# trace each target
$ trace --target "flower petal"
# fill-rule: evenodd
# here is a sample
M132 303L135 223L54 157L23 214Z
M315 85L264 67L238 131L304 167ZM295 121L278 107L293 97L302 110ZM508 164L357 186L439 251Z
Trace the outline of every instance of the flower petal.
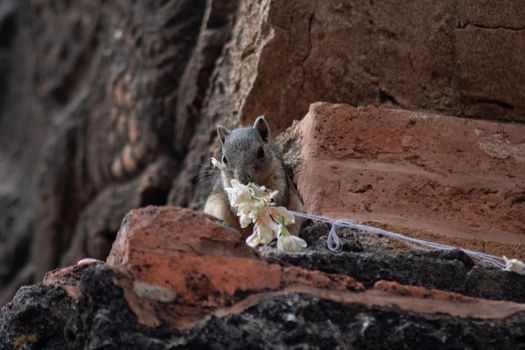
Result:
M525 271L525 263L517 259L509 259L505 256L503 256L506 266L504 270L519 273L521 273Z
M289 236L280 235L282 236L278 239L277 246L279 250L283 250L287 252L297 252L305 248L306 248L307 244L304 240L298 237L293 235L287 235Z
M286 225L290 224L295 222L295 218L286 208L281 206L282 207L270 207L270 215L276 219L279 222Z
M224 188L233 209L234 208L239 219L240 226L243 228L249 227L250 223L254 223L254 233L245 241L251 246L256 246L260 244L269 244L276 236L282 239L277 243L286 250L294 251L299 250L307 244L299 238L295 239L284 239L290 236L286 226L295 221L294 216L284 207L278 207L272 206L271 201L279 192L267 189L263 186L259 186L253 183L244 185L234 179L230 183L231 187ZM219 161L212 161L215 164Z
M275 198L279 193L279 191L274 191L269 194L269 199L271 200Z
M246 242L250 247L255 248L259 245L261 244L261 242L259 238L258 232L253 231L255 232L246 239Z
M213 166L221 171L225 171L226 169L224 164L216 159L217 158L212 157L211 160L211 162Z
M245 228L249 226L252 222L252 220L249 216L242 214L239 217L239 221L241 228Z
M261 225L257 225L258 236L261 243L262 244L266 245L270 243L274 238L275 237L274 232L272 229L267 226Z
M268 213L261 210L258 217L257 218L256 224L259 226L263 226L268 228L269 229L273 232L277 232L278 230L278 224L275 223L272 219Z

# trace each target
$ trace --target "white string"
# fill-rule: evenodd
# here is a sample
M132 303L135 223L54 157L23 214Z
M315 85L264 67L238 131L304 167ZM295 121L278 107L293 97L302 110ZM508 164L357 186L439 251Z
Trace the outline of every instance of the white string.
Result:
M470 256L474 257L481 261L499 268L505 268L505 264L502 258L492 255L467 249L461 248L439 243L422 240L402 235L402 234L385 230L375 227L356 223L350 220L343 219L334 220L321 216L288 210L289 212L295 216L327 223L331 225L327 240L327 246L329 250L336 252L340 251L343 248L341 242L336 232L336 227L346 227L362 231L373 234L380 235L392 238L412 244L437 250L450 251L458 249Z
M342 225L345 223L341 220L337 220L332 223L331 228L328 235L327 242L327 246L329 250L337 252L341 251L342 247L341 241L340 240L336 232L336 228L338 225Z

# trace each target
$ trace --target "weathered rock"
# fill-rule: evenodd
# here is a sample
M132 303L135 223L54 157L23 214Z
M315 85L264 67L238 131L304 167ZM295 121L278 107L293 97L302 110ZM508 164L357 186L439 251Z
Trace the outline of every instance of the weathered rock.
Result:
M523 92L518 87L525 82L525 76L522 70L525 35L522 25L525 14L518 1L488 2L481 5L473 1L419 1L406 5L393 0L374 2L361 0L327 1L308 0L298 1L266 0L256 4L241 1L242 16L238 19L229 44L220 64L206 111L213 114L219 112L238 115L241 122L248 122L263 113L270 119L272 126L282 129L305 114L311 101L345 102L358 105L369 104L391 104L407 109L425 109L445 111L449 114L482 117L492 119L523 120L525 109Z
M25 286L20 288L13 300L2 308L0 315L0 349L13 349L20 348L24 349L39 348L58 349L67 347L63 334L66 325L71 314L73 302L60 285L38 286Z
M239 234L207 215L186 209L165 207L147 207L127 214L107 263L87 258L76 265L49 272L41 284L22 288L13 300L0 310L0 348L92 349L100 348L153 349L195 348L288 348L292 347L379 348L428 346L434 348L519 348L525 330L525 304L472 298L460 294L406 285L390 281L379 281L366 291L360 283L347 276L269 264L242 242ZM199 316L199 322L180 322L190 315ZM410 269L419 270L419 265L413 264ZM465 260L456 254L450 254L455 258ZM325 255L338 256L324 250ZM186 326L184 330L173 326Z
M118 185L110 187L100 192L83 210L74 233L74 237L69 248L62 256L61 265L70 265L83 257L88 256L98 259L105 259L108 255L123 218L128 211L135 208L150 204L160 205L166 202L173 172L174 162L164 155L148 166L141 174L131 181Z
M122 290L113 283L118 276L109 268L102 264L87 265L77 280L82 296L77 302L69 298L60 285L44 285L25 287L21 289L14 300L0 311L0 349L11 349L15 343L29 348L64 349L97 348L102 347L136 349L211 348L253 348L260 349L314 346L354 347L380 349L395 346L415 347L424 345L440 349L460 349L468 346L481 349L518 348L522 338L525 321L523 312L504 319L473 319L453 317L441 313L433 315L420 314L389 306L368 306L361 303L343 303L319 298L303 293L279 295L268 297L251 307L229 315L209 319L184 332L162 326L151 329L138 323L127 303Z
M427 318L411 313L405 313L394 307L388 308L369 308L355 304L343 305L302 295L267 300L239 315L232 315L223 320L212 320L194 331L187 344L194 347L205 346L209 337L215 340L213 347L219 348L231 346L240 349L248 347L263 349L282 347L315 347L375 349L406 348L421 348L426 347L440 349L462 348L467 345L476 348L493 348L518 346L523 335L521 315L508 319L511 323L510 328L501 327L499 321L485 321L469 323L442 315L437 315ZM202 339L204 333L207 337ZM251 332L255 328L257 332Z
M301 164L296 167L296 181L305 203L305 211L335 218L345 218L385 224L395 230L402 229L412 235L496 254L525 258L525 222L522 217L525 210L525 126L455 118L427 113L365 107L354 108L348 105L317 103L312 105L308 115L296 126L297 142L301 143Z
M41 184L40 194L42 201L36 229L34 257L40 276L56 264L56 259L69 249L74 238L83 230L88 230L85 250L92 256L104 257L103 248L99 248L98 236L108 235L110 240L115 234L114 220L121 221L123 213L130 209L124 202L108 201L103 204L118 210L100 209L104 216L99 219L90 204L94 204L100 196L106 197L140 177L157 177L157 182L146 186L166 193L154 203L142 203L142 205L165 203L168 189L162 185L166 164L156 169L157 174L147 174L150 166L163 157L170 157L170 146L173 141L171 113L175 111L174 95L178 88L171 83L181 77L195 42L205 5L204 0L194 1L183 0L162 5L160 1L129 6L123 1L91 5L95 13L90 18L94 27L89 33L85 48L79 56L86 55L85 76L76 75L73 82L59 75L50 75L48 85L52 96L60 96L59 100L66 104L59 119L60 127L49 140L45 152L45 164L41 164ZM136 196L148 198L145 187L131 185L124 191L129 192L133 188ZM71 12L72 17L78 16L80 21L89 14L78 14L76 8L62 9L65 13ZM95 219L108 221L96 228L83 228ZM42 16L44 24L54 18ZM58 54L54 62L61 62ZM43 5L41 11L50 10ZM173 171L166 176L173 177ZM58 41L57 46L65 44ZM55 242L51 246L46 242Z
M252 294L281 289L293 284L341 290L362 290L364 286L347 276L328 276L324 273L305 270L298 268L281 268L278 264L272 265L267 263L251 248L245 244L240 234L212 217L187 209L168 207L149 207L130 212L124 221L107 260L108 264L129 277L116 283L123 287L126 298L141 323L155 327L163 322L179 327L185 327L205 315L221 307L230 306Z
M41 278L47 270L85 256L104 257L124 211L139 205L170 203L198 208L208 193L207 183L198 179L199 170L216 148L214 129L216 122L232 126L252 121L258 114L266 114L275 134L306 113L310 103L320 100L365 105L392 105L411 110L440 111L452 115L511 121L523 121L524 109L523 81L524 13L519 0L478 3L470 0L433 2L426 0L401 5L396 1L371 1L267 0L256 3L244 0L150 0L131 5L123 0L90 2L3 0L0 9L0 210L0 274L0 285L9 291L0 296L1 305L21 283ZM153 171L160 172L147 187L134 186ZM155 165L165 161L169 172ZM116 195L134 199L118 201Z
M5 0L0 3L0 280L2 305L19 286L41 278L48 269L87 256L105 258L125 212L131 208L168 202L198 207L206 196L206 185L194 176L215 150L214 124L239 125L265 113L276 135L305 114L311 102L321 100L362 105L388 105L410 110L438 111L453 116L524 122L524 10L519 1L480 2L471 0L433 2L281 0L152 0L130 3L123 0L90 2ZM147 218L148 210L128 216L136 228L124 227L110 263L79 264L47 275L44 284L22 288L13 301L0 311L0 348L24 347L67 349L90 348L295 348L315 347L346 348L519 348L525 340L523 304L478 300L424 288L439 288L475 297L524 302L524 279L516 274L482 268L459 253L401 253L345 236L344 253L332 254L315 241L304 254L267 256L285 267L265 261L243 245L236 233L201 215L166 208ZM330 197L330 204L344 207L344 215L356 204L367 218L383 211L386 223L418 228L415 222L436 225L436 233L467 233L475 238L445 238L450 243L523 258L523 126L483 123L421 113L430 117L403 125L408 112L390 111L391 118L368 110L367 119L358 123L366 138L343 132L343 141L355 143L328 151L344 158L347 154L390 169L351 167L349 173L363 172L348 207L344 197ZM430 232L410 229L408 233L431 239L444 239ZM201 323L183 332L166 325L189 325L198 318ZM476 183L453 182L467 173ZM468 126L492 133L478 135ZM294 149L293 139L289 139L286 148ZM444 226L442 219L458 221ZM495 234L505 243L492 242ZM202 234L186 237L190 230ZM431 152L439 149L442 159Z
M355 277L368 288L378 281L383 280L390 280L397 281L403 284L421 286L431 289L438 289L455 292L474 297L481 297L496 300L508 300L525 303L525 278L518 274L505 271L492 270L476 267L470 269L461 261L433 257L431 253L423 253L419 252L405 253L376 248L367 248L361 252L343 252L335 254L331 253L324 247L315 246L302 253L293 255L281 254L271 251L264 254L268 262L277 262L285 266L294 265L307 269L318 270L334 274L347 274Z
M122 291L112 281L119 276L104 264L88 264L61 272L64 279L54 281L55 283L21 288L13 300L3 308L0 314L0 349L22 348L75 349L108 347L112 348L149 349L157 348L166 341L178 334L176 330L169 330L164 327L152 329L140 325L127 304ZM79 298L72 299L66 292L67 287L75 283L79 292Z
M85 256L105 258L124 214L134 207L151 204L165 204L177 162L173 149L173 128L178 84L195 45L206 6L206 0L147 1L131 5L126 1L93 1L88 4L61 2L39 3L23 0L1 2L0 11L0 85L7 87L0 92L0 204L2 215L7 220L0 219L0 263L7 269L0 272L0 290L7 289L5 295L0 295L0 305L8 300L19 285L42 277L45 272L61 264L67 264ZM21 275L31 268L33 272L28 281ZM13 209L18 214L12 220L7 213Z
M499 120L524 121L525 99L521 87L524 83L525 32L520 25L525 15L519 1L487 2L481 5L472 1L419 1L406 5L393 0L374 2L362 0L329 1L307 0L295 1L265 0L258 3L239 1L238 15L229 41L218 61L207 96L200 112L202 116L184 164L184 169L175 180L170 203L197 208L202 205L207 193L207 184L198 182L199 165L206 164L216 148L208 146L214 138L215 122L232 127L240 123L248 125L259 115L264 114L275 132L283 130L306 113L310 104L316 101L340 102L355 105L385 105L411 110L440 111L450 115Z
M92 265L103 264L102 261L94 259L83 259L76 264L66 267L60 268L50 271L45 275L42 283L45 285L59 285L63 287L70 298L78 300L81 295L80 292L80 282L82 275L87 268Z

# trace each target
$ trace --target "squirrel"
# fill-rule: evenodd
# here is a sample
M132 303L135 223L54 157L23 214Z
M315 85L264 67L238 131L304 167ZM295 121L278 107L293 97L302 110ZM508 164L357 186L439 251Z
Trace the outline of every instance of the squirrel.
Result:
M205 204L204 212L222 220L238 230L246 237L252 233L253 224L242 230L235 211L230 205L225 187L231 187L230 181L235 179L244 185L252 182L260 186L262 185L273 191L279 191L273 202L278 206L283 206L290 210L303 211L303 203L291 178L287 173L285 164L281 153L272 141L268 124L263 115L256 119L252 127L243 127L230 130L222 126L217 125L217 133L222 149L221 162L225 165L226 171L222 172L218 171L215 178L213 188ZM296 218L295 223L287 226L290 233L294 235L298 235L303 220Z

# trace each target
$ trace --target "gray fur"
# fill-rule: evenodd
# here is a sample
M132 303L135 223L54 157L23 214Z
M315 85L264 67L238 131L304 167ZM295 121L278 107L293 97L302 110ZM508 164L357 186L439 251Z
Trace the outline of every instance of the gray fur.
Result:
M230 130L220 125L218 125L217 128L217 133L220 141L223 146L224 144L225 138L230 134Z
M230 176L245 184L255 181L257 172L266 169L271 163L273 156L273 151L269 142L264 142L257 130L251 127L233 129L225 139L222 150L227 162L227 166ZM264 150L265 156L261 159L257 159L257 153L260 147Z
M231 180L235 179L244 184L252 182L258 185L263 185L272 190L278 191L278 195L274 199L275 205L288 207L292 210L302 211L302 202L291 179L287 174L282 156L277 148L273 143L268 125L264 117L259 117L252 127L244 127L231 130L218 126L217 133L222 146L223 163L226 169L225 174L218 172L212 192L208 198L204 211L221 219L240 230L239 222L235 212L231 207L224 187L231 187ZM290 232L297 235L302 221L298 219ZM265 155L260 156L261 147ZM246 231L250 231L249 227Z
M264 142L269 142L271 138L269 126L264 116L259 116L254 123L253 127L259 134L259 135L263 141Z

